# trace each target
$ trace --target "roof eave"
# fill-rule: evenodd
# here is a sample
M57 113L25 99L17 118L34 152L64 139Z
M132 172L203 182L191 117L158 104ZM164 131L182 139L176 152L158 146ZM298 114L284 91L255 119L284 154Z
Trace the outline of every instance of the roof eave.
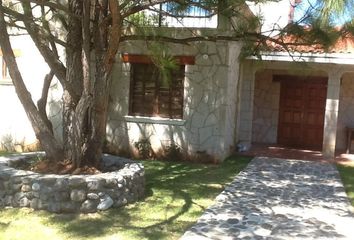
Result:
M255 56L251 56L246 59L258 60L271 61L294 62L301 62L316 63L337 64L354 65L354 54L350 53L304 53L294 52L290 53L286 52L260 52L261 60Z

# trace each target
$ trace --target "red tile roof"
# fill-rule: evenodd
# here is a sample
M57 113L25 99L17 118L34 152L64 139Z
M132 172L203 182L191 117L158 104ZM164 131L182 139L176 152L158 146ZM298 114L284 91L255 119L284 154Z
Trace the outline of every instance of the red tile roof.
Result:
M279 43L274 42L268 40L267 44L270 51L281 52L287 52L312 53L343 53L347 54L354 53L354 35L348 34L345 36L339 37L335 44L326 49L322 45L318 43L310 44L301 44L301 40L291 36L286 36L281 38L280 41L281 42L290 44L286 46L286 47Z

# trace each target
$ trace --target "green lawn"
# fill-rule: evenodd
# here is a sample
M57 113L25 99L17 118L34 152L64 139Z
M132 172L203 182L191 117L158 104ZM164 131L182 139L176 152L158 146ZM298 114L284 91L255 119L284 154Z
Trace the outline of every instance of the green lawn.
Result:
M337 165L338 171L339 171L347 194L350 200L352 205L354 206L354 166L352 165L343 165L339 164Z
M43 211L35 212L29 209L12 209L0 210L0 239L14 240L19 239L33 240L44 239L140 239L177 239L193 224L206 208L213 203L213 199L223 190L224 186L232 180L234 176L248 164L251 158L241 157L231 157L220 165L210 165L152 161L144 161L147 182L145 199L137 203L118 209L112 209L105 212L87 215L51 214Z
M9 154L6 152L4 152L0 150L0 156L4 156Z

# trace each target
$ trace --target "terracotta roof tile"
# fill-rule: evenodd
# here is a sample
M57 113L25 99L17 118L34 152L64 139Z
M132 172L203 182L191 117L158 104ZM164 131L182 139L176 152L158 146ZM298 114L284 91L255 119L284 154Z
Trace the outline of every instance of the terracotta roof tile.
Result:
M330 47L326 50L322 45L318 44L307 45L295 44L293 44L297 42L301 43L301 41L296 39L295 37L289 36L283 37L282 40L285 43L290 43L287 47L287 49L283 48L285 47L280 44L276 44L278 43L268 41L267 44L269 48L269 50L273 51L282 52L291 51L289 52L311 53L343 53L347 54L354 53L354 36L352 35L346 35L348 36L343 36L338 39L335 44Z

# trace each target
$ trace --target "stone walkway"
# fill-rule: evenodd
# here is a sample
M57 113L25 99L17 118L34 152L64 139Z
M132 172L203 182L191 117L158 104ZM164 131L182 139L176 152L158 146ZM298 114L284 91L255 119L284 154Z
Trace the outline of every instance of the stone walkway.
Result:
M215 240L248 239L354 239L354 215L351 211L351 206L346 195L337 170L334 165L326 163L260 157L256 157L216 199L215 204L206 210L195 225L182 236L181 240L194 240L211 239Z

